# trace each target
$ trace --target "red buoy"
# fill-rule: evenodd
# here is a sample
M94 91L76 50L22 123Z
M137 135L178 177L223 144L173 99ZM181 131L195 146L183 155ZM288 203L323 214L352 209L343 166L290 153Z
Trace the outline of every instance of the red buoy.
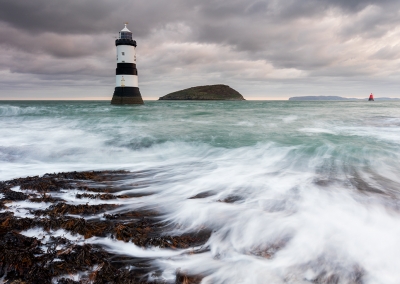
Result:
M374 101L374 98L372 92L369 97L369 100L367 101Z

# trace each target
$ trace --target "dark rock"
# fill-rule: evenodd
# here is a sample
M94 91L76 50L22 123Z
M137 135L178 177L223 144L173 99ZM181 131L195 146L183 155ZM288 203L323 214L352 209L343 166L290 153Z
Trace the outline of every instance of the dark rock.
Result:
M202 253L210 249L205 245L212 232L206 228L200 228L196 231L179 235L168 233L173 231L173 225L160 222L161 213L153 210L131 211L118 204L69 204L65 201L50 195L61 190L80 190L85 192L77 194L77 198L86 198L104 200L111 200L117 198L136 198L120 194L126 188L119 185L119 181L143 174L120 171L103 171L101 172L76 172L47 174L41 177L29 177L0 182L0 192L3 196L0 205L7 211L0 213L0 278L7 283L64 283L136 283L151 284L166 283L162 280L149 280L148 275L160 277L161 273L150 259L140 258L107 252L102 246L86 244L80 245L66 238L50 236L48 241L34 237L24 236L21 231L37 228L47 232L63 229L74 235L80 235L87 239L93 237L109 237L126 242L131 242L143 248L154 247L173 249L193 248L191 253ZM8 205L19 200L53 203L49 207L42 209L31 209L34 218L22 218L9 211ZM185 275L177 276L179 283L200 283L202 276ZM75 216L67 216L71 214L81 216L94 216L104 212L103 218L90 218L86 219ZM82 274L79 282L64 277L73 274ZM19 186L23 193L10 190L15 186ZM107 214L108 210L119 209L117 214ZM95 195L91 192L102 192Z
M58 203L50 206L48 209L42 210L38 210L34 213L37 215L47 215L53 217L60 215L71 214L78 215L92 215L107 211L108 210L113 209L117 207L117 205L111 204L88 205L72 205L64 203Z
M196 195L189 198L190 199L200 199L209 197L214 195L215 193L211 191L205 191L207 192L202 192Z
M234 203L243 199L242 197L234 195L231 195L222 200L218 200L219 202L230 203Z
M176 277L175 284L197 284L201 283L201 282L204 277L201 275L188 275L184 273L178 269L176 273Z
M9 200L15 201L19 200L23 200L27 199L28 196L21 192L17 192L7 189L9 190L5 189L7 190L0 191L0 193L3 193L4 197L4 199Z

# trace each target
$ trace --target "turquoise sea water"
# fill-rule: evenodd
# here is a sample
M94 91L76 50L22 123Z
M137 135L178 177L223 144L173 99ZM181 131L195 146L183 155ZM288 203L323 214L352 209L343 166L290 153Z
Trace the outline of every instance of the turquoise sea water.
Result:
M215 102L189 102L147 101L144 106L112 106L107 102L45 102L1 101L0 109L0 180L59 171L117 169L154 172L144 181L148 186L147 190L156 193L132 203L131 207L152 206L162 207L168 219L189 231L201 225L213 228L214 232L209 241L210 251L204 254L158 260L166 280L178 266L194 273L207 274L206 283L309 283L322 276L320 283L327 283L331 274L341 281L331 283L400 283L400 257L400 102L311 102L277 101ZM265 248L283 240L286 244L270 260L251 253L255 250ZM215 195L202 199L187 199L203 191L213 191ZM239 200L232 204L216 202L235 195Z

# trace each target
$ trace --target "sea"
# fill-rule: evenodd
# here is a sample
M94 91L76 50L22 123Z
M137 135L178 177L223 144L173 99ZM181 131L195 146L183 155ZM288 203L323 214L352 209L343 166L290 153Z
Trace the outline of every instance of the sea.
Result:
M203 226L213 230L203 253L182 254L159 248L138 249L121 241L114 241L114 251L118 249L129 255L152 258L161 271L164 279L173 281L175 270L181 269L195 275L206 275L202 283L400 283L400 102L386 101L322 101L147 101L141 106L113 106L107 101L0 101L0 180L68 171L107 170L122 170L152 173L142 176L137 182L146 186L142 190L153 194L131 199L129 205L133 208L158 208L167 222L177 225L182 234ZM206 192L212 193L203 198L190 198Z

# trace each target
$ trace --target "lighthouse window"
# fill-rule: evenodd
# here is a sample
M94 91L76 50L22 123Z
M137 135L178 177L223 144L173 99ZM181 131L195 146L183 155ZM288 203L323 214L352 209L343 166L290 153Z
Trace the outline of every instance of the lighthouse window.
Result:
M132 33L130 32L120 32L120 38L123 39L132 39Z
M125 55L124 51L123 53L122 51L122 55Z

